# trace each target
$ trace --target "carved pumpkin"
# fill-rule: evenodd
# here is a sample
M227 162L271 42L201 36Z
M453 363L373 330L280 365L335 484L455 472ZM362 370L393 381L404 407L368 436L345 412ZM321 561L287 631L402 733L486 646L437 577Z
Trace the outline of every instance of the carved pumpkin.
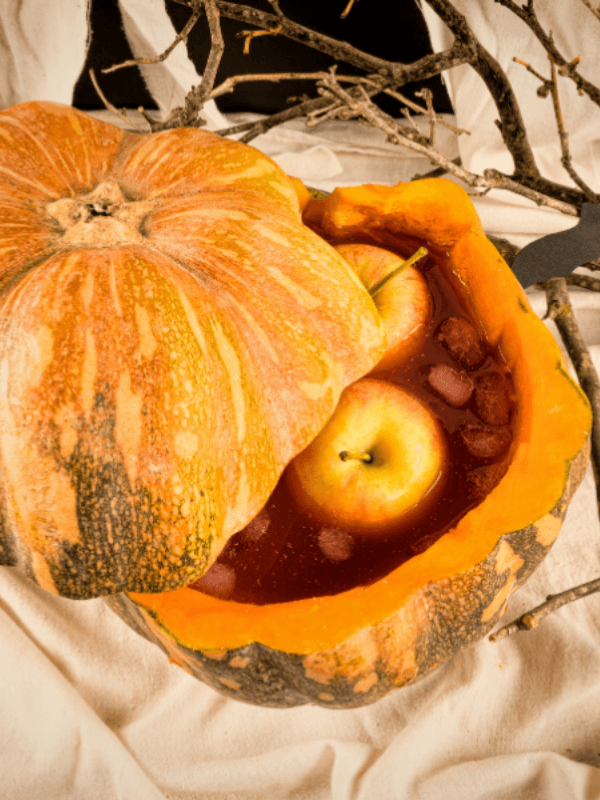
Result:
M17 566L47 590L78 599L127 590L154 592L182 586L200 575L232 534L258 514L287 463L313 439L333 412L343 388L370 370L385 348L383 327L371 298L339 255L303 224L292 181L271 160L254 149L196 129L178 129L154 135L131 134L70 108L50 103L26 103L0 112L0 563Z
M149 136L130 134L60 105L31 102L0 113L0 209L3 247L0 253L1 501L0 562L17 566L46 589L77 598L110 593L106 601L129 625L163 649L174 662L223 693L247 702L282 708L309 702L339 709L365 705L422 676L491 629L503 612L507 597L530 575L552 545L589 458L590 405L567 373L554 339L532 311L518 282L486 237L467 195L450 181L426 180L396 187L357 187L316 200L299 190L306 226L302 223L293 184L270 160L250 148L201 131L182 129ZM382 327L371 298L331 246L308 226L335 244L355 240L391 248L398 238L425 243L481 326L489 345L501 349L519 394L510 466L499 484L436 543L374 583L334 595L260 606L218 600L187 587L212 563L232 533L252 520L269 496L286 464L312 441L330 417L344 388L374 368L385 348Z
M395 689L421 678L462 648L488 633L505 611L507 598L533 573L556 539L572 495L582 479L589 459L591 416L588 400L569 376L553 337L535 314L514 275L485 235L468 195L451 181L433 178L395 187L371 186L337 190L328 198L312 199L300 188L306 220L334 242L358 240L389 247L400 237L425 243L482 326L489 345L499 348L512 374L518 396L512 456L508 471L486 498L432 545L377 582L334 595L260 606L231 602L202 594L187 587L160 594L120 594L106 600L131 627L159 646L186 671L232 698L265 706L286 707L310 703L332 708L349 708L373 702Z

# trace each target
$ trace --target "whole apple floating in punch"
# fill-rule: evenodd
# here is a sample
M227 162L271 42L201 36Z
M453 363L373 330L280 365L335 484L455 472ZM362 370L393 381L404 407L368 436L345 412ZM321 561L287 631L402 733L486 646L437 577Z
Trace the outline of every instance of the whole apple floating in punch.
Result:
M366 531L388 530L427 497L440 482L445 456L446 446L441 428L426 406L401 388L383 380L363 378L345 390L332 417L318 436L290 465L289 480L293 492L298 495L299 500L331 523Z
M335 248L355 272L373 299L383 322L387 337L387 350L372 372L380 373L398 366L413 354L423 339L432 315L432 298L423 274L414 265L427 253L424 247L406 260L384 248L357 243L335 245Z
M17 568L45 589L75 598L105 595L111 609L187 671L232 698L276 708L312 703L336 709L363 705L417 679L490 630L502 615L508 596L533 572L554 541L589 458L590 406L566 370L558 346L484 232L467 194L450 180L424 179L406 185L353 187L317 199L255 149L194 128L145 135L128 133L66 106L28 103L0 112L0 406L0 563ZM373 484L367 483L359 521L292 492L290 479L307 450L336 423L336 407L364 387L376 387L364 409L383 396L390 414L416 414L419 424L390 445L348 440L324 472L375 467L382 452L402 467L401 492L391 485L392 516L363 525L367 508L389 509L388 502L373 503ZM358 244L386 251L382 258L399 265L425 247L428 255L413 264L424 291L418 347L395 355L384 372L377 369L394 337L383 308L334 246ZM391 306L401 283L402 271L387 282ZM309 495L319 494L308 471Z

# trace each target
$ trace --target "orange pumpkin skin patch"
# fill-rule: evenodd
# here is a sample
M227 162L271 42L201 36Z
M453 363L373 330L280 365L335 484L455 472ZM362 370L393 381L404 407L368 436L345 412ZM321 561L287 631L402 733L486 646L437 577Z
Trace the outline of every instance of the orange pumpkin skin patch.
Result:
M335 251L302 223L295 186L277 165L258 151L208 132L185 128L152 135L130 134L69 107L51 103L26 103L0 112L0 330L2 509L0 563L15 565L53 592L80 599L127 590L154 592L180 587L201 575L233 533L252 520L269 497L287 463L316 436L333 411L343 389L374 366L385 348L385 332L371 298Z

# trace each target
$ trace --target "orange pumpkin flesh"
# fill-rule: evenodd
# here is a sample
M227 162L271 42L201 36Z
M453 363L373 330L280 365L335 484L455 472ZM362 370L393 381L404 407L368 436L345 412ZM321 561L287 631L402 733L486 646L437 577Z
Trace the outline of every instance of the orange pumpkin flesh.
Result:
M0 429L1 518L0 563L16 565L47 590L73 597L90 597L124 590L159 591L181 586L197 578L216 557L229 537L253 518L267 500L286 464L316 436L331 414L344 388L370 370L386 348L383 327L371 298L340 256L302 223L296 193L290 180L270 159L251 148L204 131L183 128L154 135L130 134L68 107L50 103L25 103L0 113Z
M413 665L405 671L396 665L396 685L423 673L423 664L416 671L414 646L420 635L427 634L427 611L409 617L402 634L391 622L422 598L462 581L463 587L480 582L475 607L478 618L468 623L456 604L455 626L474 627L477 639L496 622L510 593L533 571L558 534L569 498L583 476L589 452L590 409L586 398L566 372L556 342L531 309L525 293L492 244L485 237L479 220L465 192L448 180L425 180L395 187L378 186L336 190L328 200L306 201L305 219L336 242L360 239L385 246L401 235L425 240L483 327L489 344L500 349L517 387L518 409L511 464L506 475L487 498L430 548L373 585L356 588L337 595L266 606L245 605L217 599L186 588L156 595L134 594L128 595L158 623L163 632L146 616L153 638L165 644L165 631L181 645L178 658L189 666L193 659L183 648L230 659L257 643L279 654L305 654L314 666L327 653L337 654L337 676L350 681L349 643L367 632L378 641L379 659L393 672L391 662L406 659ZM251 687L247 692L235 690L229 694L253 701ZM387 629L387 646L381 639ZM314 692L309 700L319 702Z

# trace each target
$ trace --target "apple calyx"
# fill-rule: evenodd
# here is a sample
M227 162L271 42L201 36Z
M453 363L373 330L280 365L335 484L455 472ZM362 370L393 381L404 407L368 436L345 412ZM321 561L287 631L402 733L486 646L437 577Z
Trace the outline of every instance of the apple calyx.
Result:
M372 298L391 280L404 271L408 267L412 265L428 254L428 250L424 247L420 247L413 255L399 265L372 287L369 292Z
M370 463L373 461L373 457L370 453L366 452L360 452L344 450L339 453L339 458L343 461L354 460L358 460L366 463Z
M408 524L437 498L445 480L447 459L444 433L437 419L424 403L396 384L376 378L362 378L344 390L334 414L312 443L290 463L286 476L287 485L293 496L323 524L329 527L359 531L364 535L384 535L401 524ZM485 440L485 435L477 432L470 439Z

